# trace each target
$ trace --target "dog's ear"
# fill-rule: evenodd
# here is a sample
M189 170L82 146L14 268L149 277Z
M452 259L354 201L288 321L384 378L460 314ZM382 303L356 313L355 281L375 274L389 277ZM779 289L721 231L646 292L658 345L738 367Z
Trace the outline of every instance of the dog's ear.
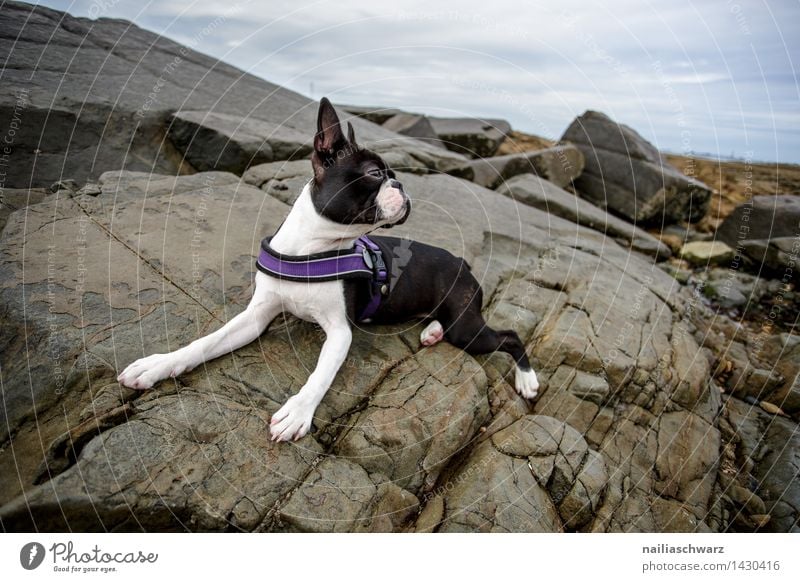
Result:
M345 139L340 126L340 122L337 113L328 99L324 96L321 101L318 113L317 128L317 132L314 139L314 150L324 158L330 156L338 149L344 146Z
M354 147L357 147L354 128L353 129L352 123L348 122L348 140L350 144Z

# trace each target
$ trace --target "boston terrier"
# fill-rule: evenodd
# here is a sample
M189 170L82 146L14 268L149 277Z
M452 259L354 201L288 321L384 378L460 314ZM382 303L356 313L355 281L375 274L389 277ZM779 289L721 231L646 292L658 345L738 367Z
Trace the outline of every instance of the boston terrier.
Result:
M315 369L299 392L290 398L271 418L270 434L273 441L297 440L309 432L316 410L346 358L352 340L351 325L363 314L364 303L372 303L371 282L362 278L322 277L318 280L284 277L258 264L253 297L246 309L218 330L172 353L151 355L131 363L117 378L122 385L136 389L149 389L162 379L175 376L256 340L279 313L287 311L300 318L318 323L326 335ZM399 225L408 218L412 205L403 187L381 157L357 144L351 123L346 137L332 104L324 97L320 104L312 158L313 178L307 183L277 233L262 244L262 255L278 264L273 270L297 260L307 260L301 266L318 262L317 257L337 257L352 250L365 235L378 228ZM481 315L482 291L467 262L440 248L391 237L369 236L386 258L403 256L400 275L380 287L380 303L367 320L376 323L398 323L420 315L429 321L420 336L422 346L431 346L444 339L472 355L498 351L508 352L516 362L515 388L523 398L535 398L539 385L519 336L513 330L496 331L488 326ZM372 266L377 256L362 261Z

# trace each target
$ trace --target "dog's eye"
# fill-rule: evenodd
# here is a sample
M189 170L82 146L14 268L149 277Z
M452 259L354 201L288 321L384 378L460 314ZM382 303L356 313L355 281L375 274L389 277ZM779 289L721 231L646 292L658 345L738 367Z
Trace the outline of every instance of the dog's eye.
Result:
M383 176L383 170L382 170L378 168L372 168L367 171L368 175L375 178L382 178Z

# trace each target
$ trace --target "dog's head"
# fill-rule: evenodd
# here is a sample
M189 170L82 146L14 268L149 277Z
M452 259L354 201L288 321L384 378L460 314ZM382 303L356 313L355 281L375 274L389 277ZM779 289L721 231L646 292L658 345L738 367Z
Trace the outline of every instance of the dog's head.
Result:
M312 160L314 175L311 191L313 204L319 214L337 223L347 225L365 225L365 233L376 227L388 227L403 223L409 216L411 205L401 183L395 179L395 174L377 154L359 146L356 141L353 127L349 122L347 136L343 133L338 116L329 100L323 97L320 104Z

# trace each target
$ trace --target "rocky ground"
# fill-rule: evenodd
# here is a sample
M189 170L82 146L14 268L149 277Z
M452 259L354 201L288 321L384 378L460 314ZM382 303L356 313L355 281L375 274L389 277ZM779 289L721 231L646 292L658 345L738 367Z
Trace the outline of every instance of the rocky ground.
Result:
M502 120L440 120L396 110L346 107L364 144L383 153L414 199L414 213L395 233L447 248L467 259L484 288L486 318L495 327L518 330L543 383L539 399L527 403L512 389L513 364L504 353L474 358L444 343L426 349L418 342L423 323L355 329L352 351L315 416L314 431L296 443L273 444L268 437L269 417L302 386L320 351L320 329L291 317L279 318L257 342L146 392L127 390L114 381L118 370L139 356L178 348L240 313L250 297L259 240L277 228L310 172L307 154L316 103L120 21L75 19L55 11L11 2L3 8L0 56L9 57L0 85L0 128L10 127L25 95L14 159L20 162L4 184L0 265L0 364L4 413L0 422L0 523L5 531L643 531L797 531L800 512L798 418L800 411L800 342L786 309L769 328L743 325L741 296L762 307L795 289L772 271L754 277L752 257L729 277L731 258L685 245L708 242L708 208L713 211L720 191L714 183L686 179L632 130L592 111L557 145L516 134L511 148ZM764 260L779 269L792 254L781 239L746 239L741 255L765 248ZM632 167L643 189L628 192L621 161ZM38 135L53 135L45 153L35 153ZM597 196L598 172L612 196ZM589 140L602 155L586 156ZM629 156L620 158L619 135Z

